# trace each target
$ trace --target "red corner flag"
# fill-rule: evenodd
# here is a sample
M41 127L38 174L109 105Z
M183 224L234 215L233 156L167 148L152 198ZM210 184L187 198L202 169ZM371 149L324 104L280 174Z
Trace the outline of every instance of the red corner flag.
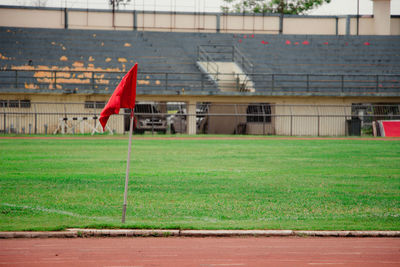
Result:
M108 120L111 115L115 114L119 114L120 108L128 108L133 110L135 106L136 93L137 73L137 62L132 68L123 78L119 84L110 98L107 104L101 112L99 120L104 130ZM133 114L131 112L131 117Z

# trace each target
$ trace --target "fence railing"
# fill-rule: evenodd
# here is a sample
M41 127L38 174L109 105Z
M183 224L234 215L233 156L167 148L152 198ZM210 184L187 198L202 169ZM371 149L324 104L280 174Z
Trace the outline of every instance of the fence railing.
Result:
M254 71L254 66L249 59L245 56L243 54L236 46L233 46L233 61L237 63L243 70L246 74L252 74Z
M348 94L355 95L370 95L374 93L381 93L390 96L400 96L400 74L375 75L371 74L297 74L253 73L247 75L254 84L255 92L246 94L266 95L275 94L307 94L311 93L318 94L344 95ZM21 90L69 93L87 92L92 93L111 93L118 84L125 73L119 72L72 70L18 70L2 69L0 73L0 90L17 92ZM138 93L147 94L174 94L181 93L182 89L186 94L216 94L221 93L215 83L211 82L207 76L201 73L142 72L138 72ZM224 78L223 72L219 77Z
M295 136L334 136L357 135L373 135L374 123L381 120L400 120L400 104L394 105L280 105L264 103L232 104L200 103L194 108L185 103L170 103L153 103L154 108L151 112L143 110L135 112L137 123L144 127L140 133L149 132L154 134L158 132L166 133L187 133L190 122L196 128L195 132L205 134L249 134ZM98 119L101 109L100 107L87 108L84 103L32 103L29 107L18 108L12 107L0 107L0 133L7 134L78 134L102 132ZM128 129L130 113L122 110L120 114L110 117L107 130L116 133L125 133Z
M209 61L223 61L234 62L238 64L246 74L253 73L254 67L250 60L235 46L219 45L198 45L198 60L204 60L205 58ZM205 57L201 55L207 55Z
M205 71L208 73L212 73L213 76L215 80L218 80L219 79L218 75L219 73L219 69L218 64L216 64L212 58L212 56L207 53L202 46L198 46L198 52L197 61L204 62L206 62Z

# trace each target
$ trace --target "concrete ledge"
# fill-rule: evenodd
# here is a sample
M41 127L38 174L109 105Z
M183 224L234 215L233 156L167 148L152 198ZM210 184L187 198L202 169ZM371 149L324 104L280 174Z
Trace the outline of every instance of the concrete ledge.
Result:
M308 236L331 237L345 237L350 236L350 231L294 231L294 235L297 236Z
M400 231L350 231L350 236L357 237L400 237Z
M175 236L179 236L180 230L157 230L159 229L153 230L131 229L109 229L111 230L105 229L68 229L68 231L74 232L77 236L82 237L162 237Z
M195 237L221 237L242 236L289 236L293 235L293 231L291 230L183 230L180 232L180 236Z
M299 236L309 236L328 237L400 237L400 231L294 231L294 235Z
M59 231L43 232L36 232L28 231L30 232L21 231L19 232L0 232L0 239L11 238L72 238L77 237L77 236L76 232L70 231L63 231L57 232Z
M15 232L0 232L0 239L19 238L66 238L89 237L168 237L172 236L181 237L243 237L247 236L260 237L270 237L274 236L281 237L293 236L302 237L308 236L309 237L389 237L400 238L400 231L304 231L282 230L169 230L157 229L153 230L137 229L68 229L67 231L35 232L30 231L25 232L21 231Z

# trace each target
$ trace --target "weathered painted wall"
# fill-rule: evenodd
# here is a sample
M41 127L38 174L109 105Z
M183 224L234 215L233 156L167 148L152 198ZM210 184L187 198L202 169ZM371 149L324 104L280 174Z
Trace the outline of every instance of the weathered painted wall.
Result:
M243 16L212 13L199 13L137 12L131 11L115 12L114 17L111 11L98 10L67 9L67 28L73 29L124 30L168 31L183 32L212 32L233 33L248 33L279 34L281 29L284 34L315 34L338 35L346 35L347 21L346 17L324 16L284 16L282 23L282 30L280 24L280 17L276 15L247 15ZM65 9L16 8L10 8L3 6L0 10L0 26L13 27L65 28ZM361 35L380 34L389 34L396 35L400 34L400 18L395 17L389 18L378 9L378 17L361 17L359 30ZM353 36L357 32L356 23L356 18L352 17L350 21L350 32Z
M323 34L336 35L336 19L334 18L304 18L289 17L284 19L283 26L283 34Z
M377 35L390 35L391 33L391 28L390 23L391 25L390 12L390 0L374 0L373 2L374 24L374 33Z

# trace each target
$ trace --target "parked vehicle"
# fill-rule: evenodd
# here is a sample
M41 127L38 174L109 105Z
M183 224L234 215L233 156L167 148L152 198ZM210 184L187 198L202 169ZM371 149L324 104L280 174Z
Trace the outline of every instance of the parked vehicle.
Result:
M134 110L135 122L134 132L137 133L142 134L147 131L156 132L160 132L165 134L167 130L167 120L165 115L159 111L157 104L151 103L137 103Z
M186 133L187 129L187 113L185 108L178 110L176 114L174 114L171 118L171 132L172 134L179 133ZM205 105L201 105L197 108L196 109L196 124L197 132L200 133L204 133L206 132L207 122L206 115L208 111L208 106L206 103Z
M181 133L186 133L187 122L186 121L186 111L184 108L183 110L179 110L175 115L171 117L171 132L172 134Z

